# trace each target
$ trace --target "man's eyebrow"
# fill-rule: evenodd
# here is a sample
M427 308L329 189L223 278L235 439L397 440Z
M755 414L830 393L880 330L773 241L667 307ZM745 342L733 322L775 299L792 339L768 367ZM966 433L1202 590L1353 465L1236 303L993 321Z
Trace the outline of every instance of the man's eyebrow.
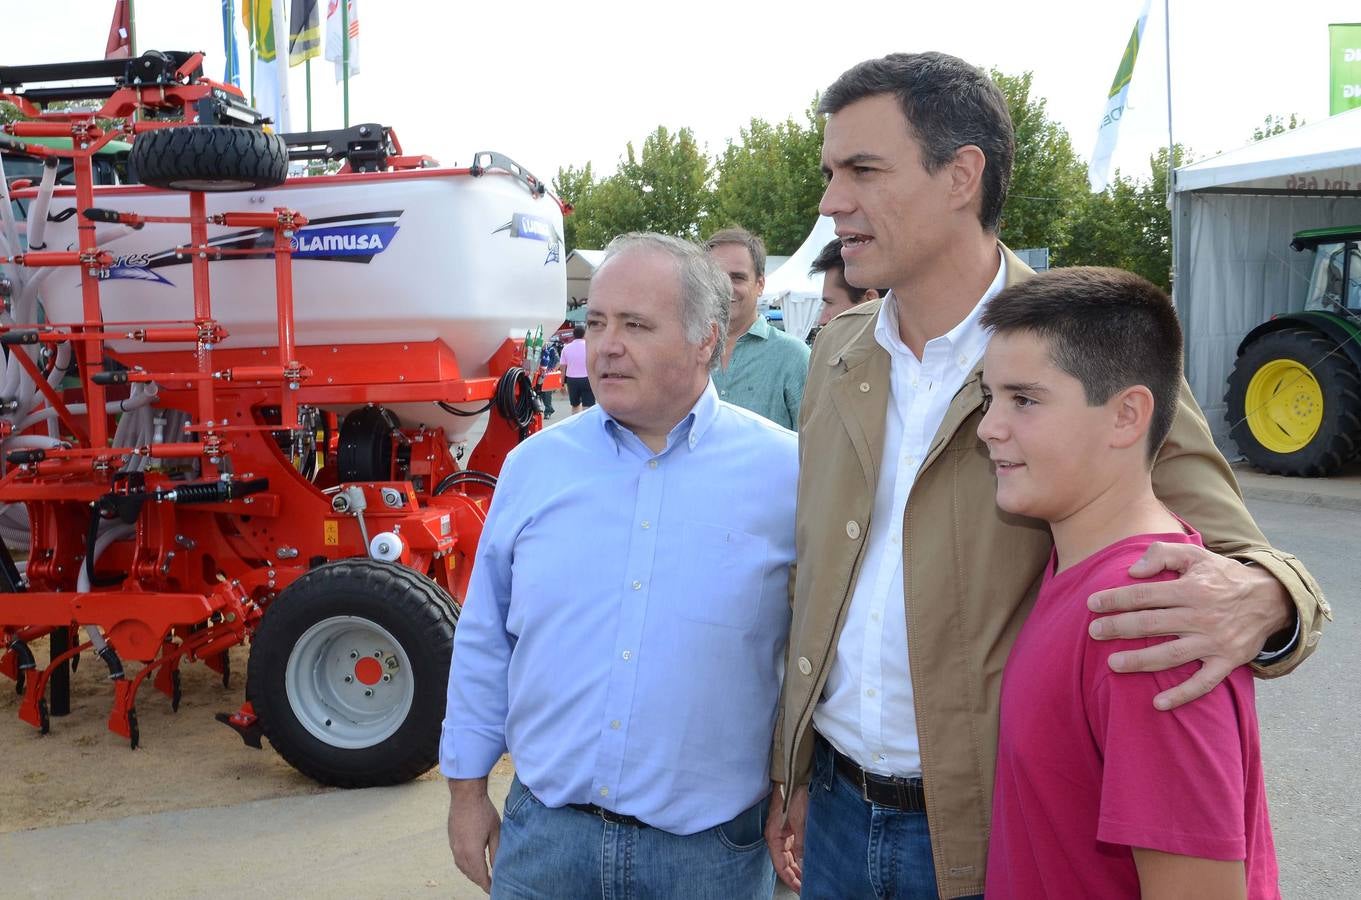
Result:
M1041 393L1046 394L1050 391L1039 383L1029 382L1027 383L1008 383L1001 386L1003 390L1018 393Z

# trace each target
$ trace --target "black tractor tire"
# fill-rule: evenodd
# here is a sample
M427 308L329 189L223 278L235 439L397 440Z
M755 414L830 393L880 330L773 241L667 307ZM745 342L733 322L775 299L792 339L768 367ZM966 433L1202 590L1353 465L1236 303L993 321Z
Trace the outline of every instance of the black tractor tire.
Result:
M400 784L418 777L437 763L457 607L437 583L402 565L363 558L328 563L308 572L282 592L268 607L254 636L248 664L246 694L264 734L284 760L305 775L325 785L354 788Z
M1334 474L1355 456L1361 444L1361 373L1334 340L1310 329L1285 329L1268 333L1255 340L1239 355L1228 381L1226 416L1231 436L1240 451L1254 467L1271 474L1318 477ZM1319 391L1286 401L1296 405L1311 403L1321 393L1322 403L1317 430L1303 446L1289 452L1270 449L1271 434L1258 434L1255 429L1274 427L1247 404L1249 385L1263 368L1278 361L1291 361L1310 371ZM1281 394L1303 386L1298 379L1285 378L1273 391Z
M288 153L284 140L278 135L246 127L197 125L156 129L136 136L129 154L129 168L132 179L148 185L175 190L221 192L249 190L272 187L283 183L287 177Z

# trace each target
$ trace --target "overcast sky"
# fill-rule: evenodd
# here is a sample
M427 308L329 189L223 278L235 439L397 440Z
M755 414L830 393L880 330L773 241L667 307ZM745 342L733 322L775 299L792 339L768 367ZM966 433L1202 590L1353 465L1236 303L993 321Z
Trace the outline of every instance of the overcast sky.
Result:
M375 121L394 126L407 152L426 152L446 164L466 164L475 150L498 149L549 181L560 165L594 163L598 173L612 171L628 140L638 145L655 126L691 127L712 156L754 115L773 121L800 115L815 94L856 61L890 52L938 49L1011 74L1033 71L1035 95L1047 99L1050 115L1066 127L1083 159L1090 155L1108 89L1142 2L1138 0L974 0L744 3L709 0L663 3L614 0L484 3L360 0L362 73L351 82L351 122ZM1313 121L1326 117L1328 104L1328 23L1361 20L1358 0L1171 0L1174 134L1201 157L1242 145L1266 115L1298 113ZM114 0L6 0L0 65L98 58L102 55ZM1124 170L1146 170L1145 158L1167 141L1163 0L1154 0L1115 163ZM221 6L218 0L135 0L138 48L205 50L209 75L222 78ZM341 102L331 63L313 60L314 128L340 127ZM303 128L303 67L292 69L294 129Z

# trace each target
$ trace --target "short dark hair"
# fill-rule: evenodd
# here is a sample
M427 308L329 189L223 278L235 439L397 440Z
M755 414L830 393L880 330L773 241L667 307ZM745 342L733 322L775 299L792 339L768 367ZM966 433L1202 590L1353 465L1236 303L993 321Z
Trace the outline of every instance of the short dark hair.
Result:
M841 254L842 244L840 239L833 239L819 251L810 268L809 275L822 274L834 271L839 275L841 281L846 287L853 305L864 301L869 288L861 288L849 284L844 275L845 267ZM877 290L878 296L882 297L887 294L887 290Z
M718 246L726 244L736 244L744 246L748 251L752 261L756 277L763 277L766 263L766 248L761 238L742 227L728 227L720 230L711 235L704 245L706 251L712 250Z
M579 324L574 324L572 330L574 339L584 338L585 334L585 325L577 323Z
M939 52L897 53L860 63L842 74L823 94L817 112L830 115L859 100L883 94L894 94L908 123L911 134L921 146L923 166L932 174L951 161L962 146L975 145L985 154L980 221L985 229L996 231L1009 187L1015 149L1014 129L1005 96L985 72L956 57Z
M1166 293L1142 277L1119 269L1099 267L1075 267L1050 270L1006 288L989 301L979 322L995 334L1030 333L1045 341L1053 364L1082 383L1088 405L1102 405L1118 392L1137 384L1149 388L1155 405L1149 426L1147 456L1151 463L1169 432L1176 411L1182 373L1182 334L1175 308Z

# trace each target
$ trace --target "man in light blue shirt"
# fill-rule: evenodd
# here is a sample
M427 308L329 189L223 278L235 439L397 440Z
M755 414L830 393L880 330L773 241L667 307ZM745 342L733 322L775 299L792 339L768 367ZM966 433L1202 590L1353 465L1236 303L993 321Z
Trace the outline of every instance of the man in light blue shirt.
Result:
M709 377L721 354L732 287L724 273L696 245L660 235L626 235L613 242L593 280L587 314L587 366L598 405L528 440L507 457L481 539L468 596L457 628L441 748L441 770L450 780L449 840L459 869L497 897L771 897L774 876L762 837L770 789L769 752L788 626L797 454L794 433L719 399ZM508 749L517 768L501 821L487 796L486 775ZM573 561L573 575L563 578L562 555Z

